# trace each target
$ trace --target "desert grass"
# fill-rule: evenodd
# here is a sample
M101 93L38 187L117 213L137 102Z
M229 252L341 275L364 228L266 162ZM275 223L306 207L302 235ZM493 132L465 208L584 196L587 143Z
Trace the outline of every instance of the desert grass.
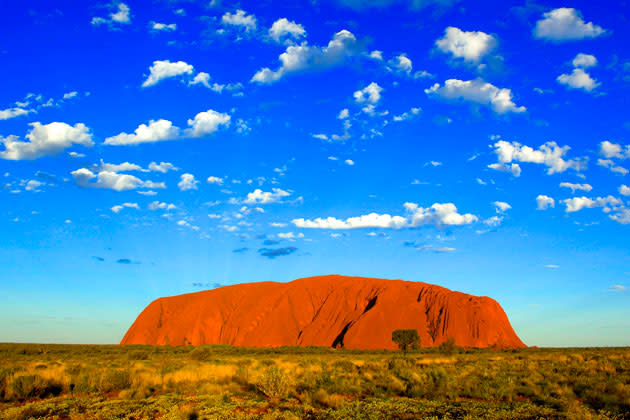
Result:
M179 347L0 344L0 419L182 419L417 419L630 419L630 348L490 350L449 348L413 350L405 355L391 351L358 351L292 347L271 349L237 348L225 346Z

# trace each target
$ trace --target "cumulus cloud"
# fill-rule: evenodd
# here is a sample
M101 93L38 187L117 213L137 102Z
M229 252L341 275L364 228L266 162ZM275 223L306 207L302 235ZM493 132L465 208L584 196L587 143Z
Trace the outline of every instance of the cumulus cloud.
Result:
M215 176L211 176L207 178L207 183L210 184L214 184L221 185L224 183L223 179Z
M572 61L573 67L580 68L589 68L597 65L597 61L596 56L582 53L578 53Z
M393 121L396 122L400 122L405 121L411 119L416 116L419 115L422 110L418 107L412 107L410 110L403 113L402 114L393 116Z
M34 112L31 110L29 110L17 107L12 107L14 108L3 109L5 110L0 110L0 120L5 120L13 118L20 116L26 115L30 112Z
M174 204L166 203L165 202L153 201L148 206L149 209L153 211L160 210L164 210L168 211L173 210L177 207Z
M133 134L123 133L105 139L104 145L135 145L143 143L150 143L176 139L185 137L196 138L210 134L216 131L221 127L225 127L229 126L231 118L228 114L218 112L210 109L210 110L198 113L194 118L188 120L189 128L182 131L179 127L173 125L171 121L162 119L155 121L151 120L148 125L144 124L140 124L135 130Z
M464 81L456 79L450 79L445 81L443 86L436 82L430 89L425 89L425 93L430 96L437 96L449 100L464 100L488 106L497 113L502 114L512 112L517 113L526 112L525 106L517 106L513 101L513 96L511 90L506 88L498 88L491 84L479 79L475 80Z
M180 170L172 164L168 162L161 162L158 164L155 162L151 162L148 167L150 171L165 173L166 173L170 170L171 170L175 171Z
M516 177L520 177L521 173L521 168L519 164L514 163L510 164L498 163L488 164L488 168L503 172L511 173L512 175Z
M188 125L191 127L185 130L187 136L195 138L201 137L216 132L221 126L225 127L229 126L231 118L228 114L215 111L211 109L207 111L198 113L194 118L188 120Z
M363 45L359 43L353 34L346 30L342 30L334 35L332 40L327 45L322 47L309 45L305 42L300 45L291 45L287 47L285 52L278 57L282 65L276 70L272 70L269 68L262 68L252 77L251 81L264 84L274 83L289 74L305 71L322 70L341 65L350 57L360 54L363 50Z
M497 213L503 213L508 210L512 208L511 205L505 202L497 201L496 201L492 203Z
M86 168L81 168L70 173L81 188L95 188L110 189L116 191L125 191L143 188L166 188L165 183L158 183L151 181L144 181L132 175L126 174L121 174L113 171L101 170L95 173Z
M196 190L197 188L197 184L200 182L195 179L194 175L187 173L181 175L180 180L178 184L178 188L182 191L192 190Z
M609 288L608 290L612 292L624 292L629 290L629 288L625 286L621 285L614 285L610 287Z
M296 227L305 228L330 229L336 230L345 229L370 228L385 228L400 229L406 227L417 227L425 225L432 225L438 227L470 224L478 220L477 216L470 214L460 214L454 204L450 203L436 203L427 208L420 207L414 203L405 203L404 207L407 212L407 216L392 216L388 214L382 214L372 213L356 217L351 217L344 220L333 217L321 218L317 218L312 220L303 218L293 219L292 222Z
M40 182L35 180L30 180L26 183L25 190L27 191L39 192L39 187L44 184Z
M226 12L221 19L221 23L224 25L233 26L241 29L246 32L255 31L257 27L257 21L256 17L252 14L248 14L243 10L239 9L234 13Z
M592 190L592 186L589 184L581 184L565 182L562 182L558 185L562 188L567 188L571 189L572 193L575 193L576 190L579 190L588 192Z
M143 82L142 87L148 87L153 86L162 80L184 75L192 75L194 71L193 66L182 61L172 62L168 60L156 60L150 68L150 73L147 79Z
M497 41L493 36L480 31L463 31L456 27L447 27L444 36L435 42L437 48L441 51L445 53L451 54L454 59L461 59L465 62L472 64L478 64L482 58L491 52L496 47Z
M269 30L269 37L279 43L284 42L292 42L306 36L306 32L303 26L285 18L281 18L274 22Z
M375 82L373 82L361 90L355 91L353 95L356 103L360 104L367 103L373 104L377 104L381 98L380 92L384 89Z
M617 198L610 195L606 197L598 197L594 199L582 196L583 197L575 197L568 199L563 200L563 202L566 206L566 212L568 213L580 211L581 209L586 208L604 207L605 209L614 206L618 206L624 204Z
M152 31L157 32L172 32L176 30L178 26L174 23L170 24L166 24L157 22L151 22L150 25Z
M625 185L621 185L618 189L619 193L625 196L630 196L630 187L629 187Z
M47 124L42 124L39 122L34 122L29 124L32 128L25 137L28 141L22 141L16 136L12 135L5 137L0 137L0 141L6 149L0 153L0 158L10 160L33 160L45 156L53 156L62 152L66 149L74 145L81 145L87 147L93 147L92 135L88 127L81 123L78 123L72 126L62 122L54 122Z
M585 161L579 159L564 159L566 154L570 149L569 145L561 147L554 142L549 142L545 143L536 149L516 142L509 142L500 140L493 145L500 165L508 165L514 162L519 162L543 164L548 167L547 174L561 173L569 169L572 169L578 172L586 167ZM501 169L495 164L488 166L493 169ZM520 175L520 167L518 172Z
M400 73L409 76L411 75L413 67L412 61L405 54L401 54L388 61L387 66L388 70L394 73Z
M189 82L189 86L198 85L202 85L207 88L215 92L220 94L224 91L234 92L233 95L237 95L243 87L242 83L236 83L220 84L215 82L210 84L211 77L208 73L204 72L199 72L193 79L193 80Z
M125 24L131 24L130 9L125 3L119 2L112 5L117 8L111 13L110 13L108 18L98 17L92 17L91 24L95 26L104 25L108 26L110 29L114 29L116 25Z
M544 39L554 42L561 42L574 41L589 38L595 38L604 34L605 30L601 27L591 22L586 23L578 10L571 8L558 8L543 14L543 18L536 23L533 33L536 38Z
M139 207L137 203L133 203L125 202L120 205L116 205L111 208L111 212L118 213L125 208L132 208L138 210L139 210Z
M589 92L601 85L598 81L594 79L586 72L581 68L574 68L571 74L562 74L559 76L557 78L558 83L565 85L569 88L574 89L581 89Z
M629 171L625 168L616 164L613 160L609 159L598 159L597 161L597 165L600 166L607 168L611 171L625 176Z
M623 159L630 158L630 145L626 145L625 148L619 144L614 143L607 141L602 141L599 146L599 153L603 156L607 158L614 158Z
M411 10L420 10L429 7L436 7L444 9L450 7L460 0L338 0L339 4L353 9L359 11L374 8L383 8L395 4L407 4Z
M265 192L260 189L256 189L252 192L248 193L244 203L249 204L268 204L278 202L282 200L282 198L290 196L291 194L290 192L283 190L279 188L273 188L271 192Z
M554 208L555 206L555 200L552 198L548 196L544 195L539 195L536 197L537 209L540 210L545 210L549 208Z

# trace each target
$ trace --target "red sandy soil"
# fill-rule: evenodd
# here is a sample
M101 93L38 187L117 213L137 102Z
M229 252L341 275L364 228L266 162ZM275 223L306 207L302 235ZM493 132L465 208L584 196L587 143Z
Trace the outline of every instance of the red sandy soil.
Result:
M417 329L423 347L437 346L452 336L460 347L480 347L520 348L525 346L514 332L504 311L496 301L488 297L477 297L421 282L330 275L298 279L288 283L265 282L233 285L211 290L157 299L144 309L125 335L120 344L182 345L227 344L238 346L271 347L288 345L344 347L350 349L397 349L391 339L392 331L399 329Z

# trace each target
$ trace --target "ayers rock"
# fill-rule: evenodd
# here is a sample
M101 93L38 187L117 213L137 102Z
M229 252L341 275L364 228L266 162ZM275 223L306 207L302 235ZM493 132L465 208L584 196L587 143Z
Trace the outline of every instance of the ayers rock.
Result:
M496 301L488 297L476 297L427 283L331 275L298 279L287 283L265 282L234 285L211 290L156 299L144 309L123 338L121 344L179 345L228 344L238 346L270 347L287 345L344 347L350 349L395 349L396 345L391 340L392 331L398 329L417 329L423 347L438 345L452 336L458 345L466 347L487 347L516 348L525 347L512 328L504 311Z

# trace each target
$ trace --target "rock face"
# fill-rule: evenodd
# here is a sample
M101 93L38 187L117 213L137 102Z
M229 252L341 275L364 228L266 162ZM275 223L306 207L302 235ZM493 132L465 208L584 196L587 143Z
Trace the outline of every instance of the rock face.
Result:
M488 297L476 297L426 283L332 275L299 279L288 283L262 282L222 287L217 289L157 299L145 308L124 336L121 344L179 345L224 344L261 347L266 346L307 345L342 347L352 349L395 349L396 345L391 340L392 331L398 329L417 329L423 347L436 346L452 336L458 345L466 347L491 347L512 348L525 347L512 328L504 311L496 301Z

